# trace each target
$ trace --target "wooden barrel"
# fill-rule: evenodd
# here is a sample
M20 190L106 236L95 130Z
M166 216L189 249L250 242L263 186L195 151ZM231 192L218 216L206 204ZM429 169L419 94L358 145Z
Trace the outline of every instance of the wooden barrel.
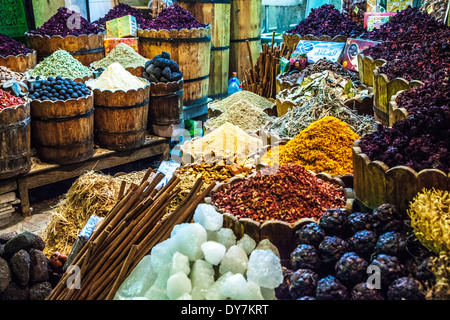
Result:
M211 39L211 25L204 28L199 28L176 30L138 30L139 42L139 53L146 58L150 59L164 51L169 53L172 59L178 63L180 70L183 74L184 84L184 89L183 98L185 106L199 105L205 103L208 98L209 82Z
M95 132L94 136L96 144L101 147L112 150L127 150L136 148L144 144L147 127L150 86L148 81L142 78L138 78L147 84L140 88L126 91L120 90L115 91L94 89L95 109L95 117L94 126ZM89 80L87 84L89 87Z
M242 80L244 77L244 72L252 67L251 60L255 64L261 50L261 20L262 0L231 0L230 17L230 51L229 74L236 71L238 79ZM250 59L246 41L248 40L249 42L252 60Z
M31 167L30 156L30 150L31 146L30 139L30 103L26 102L25 104L19 105L13 108L6 108L0 111L0 141L3 141L0 145L0 179L6 179L29 171Z
M177 126L181 124L183 117L183 80L178 80L180 81L165 83L150 83L150 95L148 111L148 128L150 132L158 136L171 138L174 130Z
M39 158L45 162L61 164L66 164L77 163L88 159L92 157L94 153L94 97L92 93L89 96L73 99L55 101L47 100L32 100L31 105L31 130L32 144L36 148Z
M37 54L35 50L32 51L34 52L26 54L22 54L15 56L12 55L4 57L5 56L0 56L0 66L4 66L15 72L23 73L24 72L35 67L37 63Z
M37 60L38 62L42 61L45 57L49 56L54 52L60 49L67 51L73 55L73 57L80 61L83 65L88 66L93 62L103 59L105 55L104 43L105 35L104 31L103 33L75 36L71 35L63 37L58 35L54 36L48 36L34 35L29 33L25 33L27 43L28 47L37 51Z
M192 14L199 22L211 25L211 49L210 66L209 89L209 97L213 99L220 99L227 96L229 72L230 34L230 0L178 0L178 3Z

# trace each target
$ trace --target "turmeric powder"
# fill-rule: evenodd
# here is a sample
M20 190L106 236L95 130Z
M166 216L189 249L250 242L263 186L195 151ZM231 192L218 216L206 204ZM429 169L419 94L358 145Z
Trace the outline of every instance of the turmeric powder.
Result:
M275 146L268 150L266 154L261 157L261 162L269 164L284 164L293 163L302 165L303 167L316 173L324 172L332 175L351 174L353 173L352 149L354 141L359 139L358 135L350 129L349 125L335 117L331 116L326 116L312 123L305 129L284 145Z

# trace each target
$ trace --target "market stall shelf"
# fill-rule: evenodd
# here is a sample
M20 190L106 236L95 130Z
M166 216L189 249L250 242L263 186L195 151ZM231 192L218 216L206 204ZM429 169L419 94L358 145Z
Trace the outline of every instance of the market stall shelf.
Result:
M4 66L15 72L23 73L24 72L35 67L37 63L37 54L35 50L33 50L32 53L16 55L17 56L10 55L5 57L0 55L0 66Z
M230 0L213 1L193 0L179 0L178 3L192 14L199 22L211 25L211 47L210 68L209 85L208 96L213 99L226 97L227 93L229 74L230 38Z
M0 111L0 141L2 141L0 148L0 179L6 179L29 171L31 167L30 156L31 152L30 147L30 102L28 101L24 104L19 105L12 108L6 108Z
M375 60L371 57L360 53L357 55L358 67L359 77L362 83L369 86L373 86L373 71L374 71L376 67L382 66L383 64L387 62L385 59L377 59Z
M190 106L204 103L208 98L210 62L211 38L211 26L198 28L175 30L167 30L163 29L157 30L138 30L139 42L139 53L146 58L151 59L164 51L170 54L172 60L177 62L183 75L184 83L184 92L183 94L184 106Z
M401 90L408 90L414 87L421 86L423 82L416 80L408 81L402 78L398 78L390 79L384 74L379 72L379 68L377 66L373 72L373 81L374 103L374 115L376 119L386 126L392 126L392 119L393 121L392 111L390 107L390 101L393 95L397 94Z
M366 154L362 153L358 140L354 144L353 151L354 185L355 199L358 199L366 207L373 209L384 203L390 203L397 207L400 211L405 211L408 207L414 196L424 188L430 189L433 188L441 190L450 190L450 179L449 174L437 169L425 169L417 172L409 167L401 165L390 168L384 163L380 161L372 161Z
M85 66L89 66L92 62L100 60L105 57L105 52L104 45L105 33L101 31L100 33L87 35L85 34L78 36L69 35L64 37L57 35L51 36L45 35L45 36L26 33L25 34L28 47L37 51L37 61L39 62L56 51L60 49L68 51L70 53Z
M31 213L28 195L28 190L71 178L77 177L90 170L101 170L155 156L159 156L166 161L169 157L169 142L164 138L148 135L146 138L143 145L135 149L122 151L117 151L98 148L90 159L73 164L62 165L45 163L37 161L31 165L31 169L28 173L10 179L2 180L0 187L0 195L12 191L18 190L19 196L21 203L22 215L27 216Z

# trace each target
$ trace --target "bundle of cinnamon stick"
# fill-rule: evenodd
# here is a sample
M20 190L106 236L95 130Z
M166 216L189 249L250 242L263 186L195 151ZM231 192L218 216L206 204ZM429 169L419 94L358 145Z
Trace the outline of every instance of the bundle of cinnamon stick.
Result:
M271 45L267 44L262 44L262 49L257 59L256 64L253 63L253 59L250 50L249 42L247 40L247 46L249 53L251 68L244 72L244 77L242 83L242 89L245 90L250 91L266 98L276 98L276 77L279 71L279 61L280 57L290 57L290 51L284 43L278 46L274 46L274 38L275 34L273 34Z
M162 173L156 174L152 180L147 180L153 170L149 169L139 185L134 183L125 191L126 181L122 182L118 201L102 222L92 234L89 240L75 258L72 265L79 268L69 268L48 297L47 300L112 300L117 291L122 283L144 256L149 254L153 246L169 238L173 227L178 224L191 221L197 205L209 194L215 183L211 183L203 192L199 193L203 182L201 178L197 180L191 191L172 213L166 214L166 208L180 190L177 186L181 180L174 175L161 190L155 188L164 177ZM77 280L80 285L79 288L73 287ZM80 273L69 272L78 269Z

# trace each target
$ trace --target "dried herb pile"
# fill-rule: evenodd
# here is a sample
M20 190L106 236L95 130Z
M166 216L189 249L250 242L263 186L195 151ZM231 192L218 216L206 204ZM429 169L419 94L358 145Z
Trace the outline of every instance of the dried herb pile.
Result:
M32 53L32 50L28 48L22 43L6 35L0 33L0 56L6 57L11 55L16 56L18 55Z
M221 114L217 117L208 119L205 124L205 126L212 130L216 129L223 124L227 122L237 126L245 131L250 131L254 132L260 129L264 126L269 122L274 119L268 115L261 109L255 106L246 100L242 100L234 103L230 106Z
M95 24L91 23L80 15L80 14L72 11L64 7L58 8L58 12L54 15L46 22L40 27L34 30L27 31L33 35L45 35L50 36L59 35L64 37L70 35L77 36L85 34L87 35L91 34L95 34L106 31L103 28Z
M37 65L36 64L35 68L28 72L30 76L34 77L41 76L48 78L49 77L53 77L60 76L64 78L70 79L83 78L92 75L92 70L84 65L76 59L68 52L64 50L57 50L47 57Z
M275 119L272 124L268 126L269 133L274 134L283 138L293 138L312 123L326 116L333 116L343 121L349 125L352 131L361 136L376 130L376 122L373 116L369 115L360 115L355 111L344 105L344 100L365 93L369 93L366 91L358 91L351 82L347 81L342 82L343 78L334 76L331 72L325 71L322 75L314 74L311 81L306 79L304 85L290 89L286 89L280 92L279 96L285 99L292 101L298 105L291 109L282 116Z
M424 189L414 197L407 212L411 219L411 225L418 240L429 250L437 254L443 254L450 255L450 191L431 189Z
M316 173L324 172L332 175L349 174L353 174L353 168L352 149L354 141L359 139L358 135L352 131L348 125L335 117L327 116L313 123L303 130L295 137L284 145L275 146L268 150L267 155L262 157L262 161L269 160L272 164L278 162L279 164L296 163Z
M366 135L361 139L360 144L361 149L372 161L377 160L384 162L389 167L400 165L408 166L418 172L424 169L440 169L448 174L450 167L450 155L449 151L450 131L450 105L438 107L436 106L428 106L425 110L412 113L406 119L395 122L393 126L389 128L380 125L375 132Z
M427 14L419 11L417 8L407 8L391 18L390 21L382 25L381 28L365 33L362 38L377 40L385 41L373 47L368 48L363 51L364 55L369 56L375 59L384 59L389 61L380 68L380 72L385 73L390 79L397 77L401 77L407 80L424 80L437 78L437 73L441 70L450 67L450 48L449 44L450 40L450 27L438 21Z
M107 67L113 63L116 62L120 63L124 68L136 68L140 66L144 66L148 59L142 56L138 53L130 46L124 43L120 43L114 47L106 57L93 63L92 66L97 69L98 68Z
M140 26L141 29L153 29L158 30L162 29L171 30L175 29L178 30L184 29L203 28L207 26L207 24L200 23L191 13L177 4L175 4L166 8L159 13L158 16L151 20L144 21Z
M100 18L93 22L93 23L103 27L107 26L106 25L106 21L112 20L118 18L128 15L130 15L136 18L137 25L139 26L143 24L146 20L142 12L138 9L132 7L124 3L119 3L119 4L115 6L111 9L108 12L104 17Z
M302 35L302 36L310 34L319 37L323 35L327 35L331 37L342 35L349 37L356 37L362 34L365 30L363 26L353 21L343 14L332 5L322 5L320 8L312 9L310 14L296 26L285 32L289 33Z
M255 175L244 180L230 185L212 194L212 203L221 210L232 214L239 218L250 218L256 221L262 222L270 220L279 220L293 223L301 218L306 217L315 219L320 217L327 208L339 208L344 207L346 202L343 188L317 178L303 167L297 164L287 164L278 166L269 167L259 171Z

